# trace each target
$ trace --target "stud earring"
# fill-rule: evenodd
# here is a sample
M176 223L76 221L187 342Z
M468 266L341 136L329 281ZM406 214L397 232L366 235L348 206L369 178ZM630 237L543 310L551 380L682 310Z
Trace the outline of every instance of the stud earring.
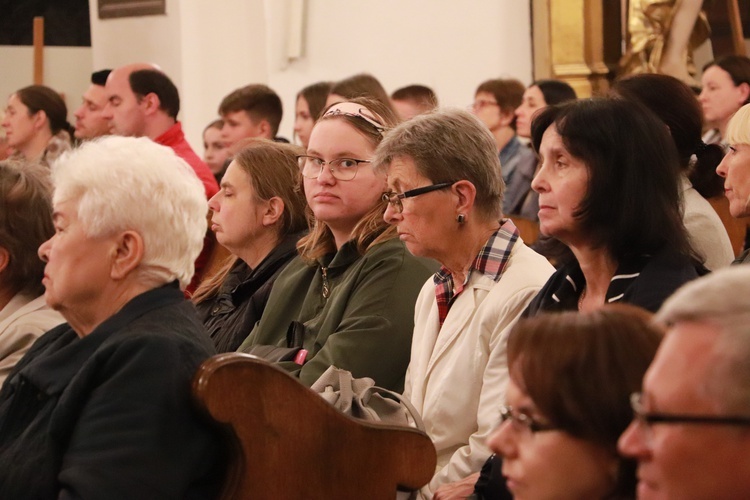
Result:
M456 218L456 221L460 224L461 224L465 223L466 219L466 218L465 214L458 214Z

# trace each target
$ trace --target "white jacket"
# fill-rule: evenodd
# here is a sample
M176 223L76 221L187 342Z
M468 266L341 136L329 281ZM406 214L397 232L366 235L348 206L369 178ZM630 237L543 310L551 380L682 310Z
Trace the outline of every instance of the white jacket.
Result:
M507 375L506 344L509 331L525 308L555 270L546 259L529 248L519 239L512 249L509 262L499 281L495 282L487 276L473 271L465 288L452 305L442 328L438 330L438 311L433 280L429 279L422 289L416 303L415 324L410 362L406 376L404 395L412 402L423 418L427 431L437 450L437 474L420 492L421 498L430 498L440 485L459 480L479 470L491 453L486 444L487 437L498 423L500 406L504 403Z

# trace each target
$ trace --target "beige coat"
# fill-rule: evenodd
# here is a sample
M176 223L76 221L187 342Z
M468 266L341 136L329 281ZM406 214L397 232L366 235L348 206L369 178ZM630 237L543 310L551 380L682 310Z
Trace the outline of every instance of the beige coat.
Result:
M442 328L438 331L438 313L433 279L428 280L423 287L416 303L414 336L404 392L422 416L428 433L434 442L438 456L436 475L421 491L421 498L430 498L440 485L459 480L479 470L491 453L486 444L487 437L498 423L500 408L504 401L507 378L506 344L509 331L525 308L555 270L546 259L529 248L519 239L512 249L510 260L500 280L496 282L474 271L463 291L454 302Z
M17 294L11 300L0 312L0 387L5 380L14 366L23 356L37 338L42 334L65 321L61 315L47 306L43 296L33 298L27 295Z

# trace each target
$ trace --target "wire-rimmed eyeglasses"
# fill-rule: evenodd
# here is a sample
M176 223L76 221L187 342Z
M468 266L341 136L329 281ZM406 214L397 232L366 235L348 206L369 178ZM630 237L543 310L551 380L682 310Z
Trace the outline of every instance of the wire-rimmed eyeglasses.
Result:
M472 111L478 111L486 107L491 106L500 106L499 102L483 99L478 99L468 106L468 109Z
M445 189L452 186L455 182L443 182L409 190L402 193L388 192L384 192L381 197L382 200L390 204L397 213L401 213L403 210L402 200L406 198L414 197L434 191Z
M674 414L665 413L648 412L643 409L642 393L637 392L630 395L630 402L634 415L634 419L648 427L654 424L660 423L667 424L682 424L715 425L750 426L750 416L736 416L702 415Z
M559 428L549 423L544 423L539 421L527 413L514 409L512 406L500 406L500 418L498 426L509 420L515 430L524 432L529 431L533 433L556 430L559 430Z
M324 167L328 165L332 176L339 180L346 181L354 179L358 170L359 164L364 163L370 163L370 160L366 160L351 158L342 158L326 161L318 157L309 155L298 155L297 159L302 175L307 178L313 179L317 179L322 172Z

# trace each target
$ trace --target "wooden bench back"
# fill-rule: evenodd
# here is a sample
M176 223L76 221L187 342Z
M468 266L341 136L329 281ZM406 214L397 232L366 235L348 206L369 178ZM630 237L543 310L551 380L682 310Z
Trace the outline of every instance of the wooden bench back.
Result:
M230 427L235 438L235 456L232 460L223 499L340 499L349 498L394 500L398 486L404 490L416 490L428 482L435 472L436 451L429 437L418 430L369 423L353 419L339 412L315 393L284 371L256 357L239 353L228 353L214 356L201 365L193 381L193 393L199 403L213 419Z

